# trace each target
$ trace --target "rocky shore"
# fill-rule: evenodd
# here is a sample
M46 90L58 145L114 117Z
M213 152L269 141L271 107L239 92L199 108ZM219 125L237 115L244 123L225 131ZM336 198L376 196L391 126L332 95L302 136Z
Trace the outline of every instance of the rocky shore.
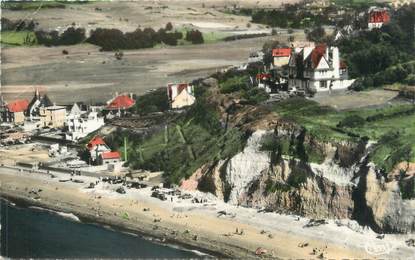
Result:
M405 241L408 237L404 235L387 235L382 239L378 239L376 234L369 230L354 226L352 222L344 221L313 222L307 219L289 215L282 215L234 206L224 203L212 196L198 192L188 193L194 198L203 197L202 202L198 202L173 196L164 201L151 197L151 188L137 189L127 189L126 195L115 192L119 185L100 183L92 189L87 188L89 182L97 182L97 178L80 176L75 178L84 182L61 181L64 179L69 180L68 176L63 174L54 178L44 174L21 172L0 167L0 193L3 198L23 200L32 205L74 214L84 221L113 226L126 230L148 235L167 243L177 243L199 248L203 251L218 257L251 258L257 257L258 249L263 253L262 257L279 258L309 258L326 257L331 259L354 258L374 258L406 259L415 253L414 249L406 246Z

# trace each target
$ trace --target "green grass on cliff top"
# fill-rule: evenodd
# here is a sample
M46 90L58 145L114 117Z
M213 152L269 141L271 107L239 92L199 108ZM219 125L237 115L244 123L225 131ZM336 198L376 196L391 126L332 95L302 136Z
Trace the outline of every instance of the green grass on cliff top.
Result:
M36 45L37 43L36 37L34 33L29 31L1 31L1 43L7 45L12 45L16 46L27 45L27 46Z
M403 157L407 156L410 161L415 161L415 106L407 104L396 104L390 105L380 108L363 108L347 111L337 111L332 108L321 106L316 102L301 98L293 98L278 103L274 105L273 110L280 114L285 118L290 119L304 126L310 134L323 141L354 141L366 137L370 140L378 142L372 156L372 160L379 165L384 166L385 170L390 170L394 163L402 159L395 156L400 153ZM358 116L364 119L362 123L352 127L338 127L339 122L350 116Z

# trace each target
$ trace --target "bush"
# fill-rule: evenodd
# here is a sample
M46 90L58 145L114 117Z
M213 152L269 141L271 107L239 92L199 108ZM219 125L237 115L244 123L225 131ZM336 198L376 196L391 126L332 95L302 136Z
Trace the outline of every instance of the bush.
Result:
M405 78L404 83L410 85L415 85L415 74L410 74Z
M171 31L173 28L173 26L171 22L168 22L165 27L166 32L167 31Z
M204 41L202 33L198 30L191 30L186 32L186 40L192 42L194 44L200 44L204 43Z
M324 28L320 26L315 28L307 34L307 40L320 43L321 41L322 43L326 35Z
M358 115L350 115L341 120L338 124L337 127L344 127L353 128L361 126L365 124L366 120L360 116Z
M242 90L247 88L248 77L246 76L235 76L233 77L228 79L224 82L220 84L220 92L225 94L234 92Z
M169 108L169 103L168 98L166 92L164 88L160 88L153 92L146 94L145 96L139 97L136 99L136 103L132 109L135 113L143 115L154 112L163 112L168 110Z
M263 89L262 89L255 87L256 88L251 88L242 92L242 97L246 99L249 102L247 103L254 104L252 105L258 104L269 99L269 94Z

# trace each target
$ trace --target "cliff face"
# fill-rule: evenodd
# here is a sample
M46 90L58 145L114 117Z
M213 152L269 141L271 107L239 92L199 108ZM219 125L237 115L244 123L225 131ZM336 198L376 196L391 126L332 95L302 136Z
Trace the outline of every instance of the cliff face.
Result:
M366 224L379 231L390 232L415 232L415 200L403 199L401 193L402 182L397 178L390 177L386 178L377 173L374 165L367 161L367 156L370 151L370 145L365 143L339 142L324 142L318 141L307 134L301 127L285 122L278 122L273 130L254 130L243 151L228 159L215 162L200 169L198 187L201 191L207 191L232 204L288 213L292 213L315 218L350 218L358 220L362 224ZM264 149L264 140L273 140L277 140L279 149ZM289 148L285 147L281 143L288 144Z

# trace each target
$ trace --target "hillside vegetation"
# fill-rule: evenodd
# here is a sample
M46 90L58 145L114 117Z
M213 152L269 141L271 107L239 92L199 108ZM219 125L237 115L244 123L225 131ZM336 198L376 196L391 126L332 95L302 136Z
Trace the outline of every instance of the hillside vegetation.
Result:
M396 164L402 161L415 161L415 106L399 104L387 105L381 108L363 108L347 111L337 111L330 107L321 106L316 102L301 98L292 98L269 105L263 105L261 99L244 99L245 93L255 91L246 85L244 76L218 75L218 86L208 86L201 84L196 87L197 102L190 108L166 121L166 125L161 125L149 135L144 136L135 134L129 130L119 130L107 138L109 143L122 150L124 136L128 139L128 165L135 169L143 169L155 171L163 171L167 180L171 183L179 183L181 179L188 177L203 165L210 165L220 160L226 160L242 150L252 131L252 122L277 119L292 122L305 130L304 134L321 142L346 142L357 143L371 141L375 143L369 157L385 173L390 172ZM288 155L306 162L322 163L325 156L299 139L285 140L266 139L262 146L263 150L272 152L275 156ZM132 111L144 115L154 112L167 110L166 101L163 96L164 91L160 90L139 98L137 105ZM232 103L236 100L246 100L238 104Z
M284 118L294 121L307 129L308 133L320 140L329 142L332 141L347 141L356 142L360 140L370 140L376 143L370 157L376 164L380 168L387 172L391 171L394 166L401 161L415 161L415 106L411 105L392 105L381 108L368 108L346 111L337 111L329 107L323 107L315 102L300 98L295 98L280 102L273 106L273 110Z

